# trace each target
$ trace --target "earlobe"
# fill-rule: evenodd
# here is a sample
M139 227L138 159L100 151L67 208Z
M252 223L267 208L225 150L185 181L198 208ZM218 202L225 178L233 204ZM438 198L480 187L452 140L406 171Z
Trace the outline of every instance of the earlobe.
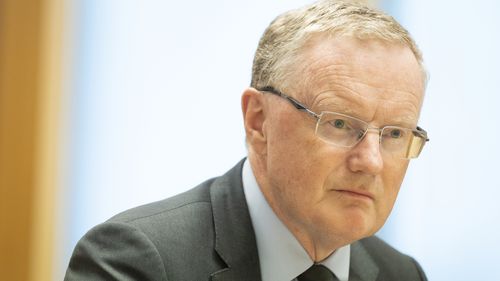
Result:
M247 88L243 93L241 103L242 101L242 106L244 125L246 133L248 145L252 145L254 149L259 150L264 149L266 141L265 123L266 111L264 98L262 93L253 88Z

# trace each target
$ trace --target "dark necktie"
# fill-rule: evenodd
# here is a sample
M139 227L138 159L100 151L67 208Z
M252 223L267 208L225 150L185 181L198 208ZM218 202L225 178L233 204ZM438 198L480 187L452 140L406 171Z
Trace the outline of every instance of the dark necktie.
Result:
M317 265L315 264L303 273L297 277L297 281L338 281L338 280L335 276L329 269L322 265Z

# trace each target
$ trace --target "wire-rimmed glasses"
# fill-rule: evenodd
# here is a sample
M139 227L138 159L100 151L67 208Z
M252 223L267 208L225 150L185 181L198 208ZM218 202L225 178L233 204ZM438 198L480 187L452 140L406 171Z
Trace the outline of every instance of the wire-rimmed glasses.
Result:
M427 132L418 126L414 129L407 128L396 126L385 126L381 128L371 127L367 122L351 116L340 113L328 111L323 111L318 114L314 112L295 99L281 92L270 86L257 89L262 92L267 92L281 97L287 100L297 109L307 113L317 119L315 131L316 135L327 143L346 148L353 147L362 140L369 130L376 130L379 135L379 142L382 149L387 153L396 158L411 159L418 157L428 139Z

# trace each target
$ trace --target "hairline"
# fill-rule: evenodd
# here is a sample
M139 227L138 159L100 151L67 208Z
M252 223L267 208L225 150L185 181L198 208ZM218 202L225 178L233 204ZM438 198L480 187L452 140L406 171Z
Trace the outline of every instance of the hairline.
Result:
M288 91L297 87L292 84L303 83L306 81L296 80L297 68L293 65L301 65L308 59L304 56L306 47L319 43L313 42L319 38L319 40L332 40L342 38L350 38L358 40L362 42L377 41L392 45L408 48L412 53L419 66L422 77L423 88L424 92L429 78L429 75L424 64L420 53L416 54L412 48L405 42L401 42L401 40L389 40L375 36L358 36L355 34L342 33L326 32L316 32L312 33L308 33L295 43L297 43L292 50L288 51L288 55L287 59L283 59L274 65L275 68L281 67L280 76L272 76L269 83L270 85L263 85L258 87L271 86L283 91ZM274 77L280 77L277 79L273 80Z

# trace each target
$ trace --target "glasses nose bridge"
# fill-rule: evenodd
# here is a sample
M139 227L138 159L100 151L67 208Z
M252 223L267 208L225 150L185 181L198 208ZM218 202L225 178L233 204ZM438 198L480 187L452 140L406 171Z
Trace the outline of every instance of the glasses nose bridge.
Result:
M369 131L376 132L378 135L379 139L379 143L381 143L382 139L382 132L384 128L380 128L367 125L365 131L365 132L360 140L366 136L369 132Z

